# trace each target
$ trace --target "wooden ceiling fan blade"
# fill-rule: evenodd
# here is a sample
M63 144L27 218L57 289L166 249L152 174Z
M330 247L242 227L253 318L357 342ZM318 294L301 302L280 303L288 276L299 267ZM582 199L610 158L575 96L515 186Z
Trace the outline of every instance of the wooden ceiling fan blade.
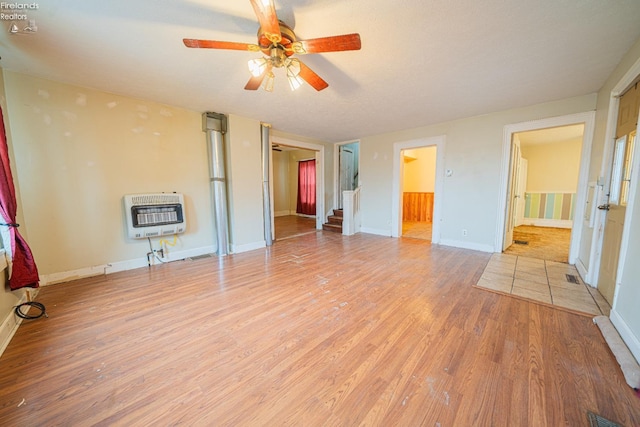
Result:
M361 42L360 35L357 33L343 35L326 37L306 40L301 40L293 43L292 47L295 53L303 54L306 53L317 53L356 50L361 50Z
M258 20L263 35L273 43L279 43L282 37L281 36L280 27L273 0L250 0L251 3Z
M317 74L302 62L300 60L300 71L299 76L304 80L311 86L318 91L320 91L328 87L328 83L325 81Z
M258 76L251 76L244 89L247 90L257 90L261 85L266 76L271 72L272 68L271 66L267 66L263 72Z
M185 38L183 42L186 47L193 48L203 48L216 49L237 50L257 52L260 49L258 45L245 43L220 41L208 40L189 39Z

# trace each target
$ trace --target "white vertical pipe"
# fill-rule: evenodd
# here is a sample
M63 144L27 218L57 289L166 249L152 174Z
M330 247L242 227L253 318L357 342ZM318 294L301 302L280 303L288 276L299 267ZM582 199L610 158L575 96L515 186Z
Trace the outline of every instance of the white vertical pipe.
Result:
M270 157L271 152L270 145L270 125L262 123L261 126L262 161L263 183L263 209L265 242L266 246L271 246L273 241L272 238L272 230L271 226L272 222L271 214L270 193L270 184L269 180L270 176Z
M224 143L224 134L226 133L227 123L226 115L208 112L203 114L203 130L207 135L208 152L212 200L214 215L214 226L216 231L217 245L217 255L224 256L229 254L229 237L226 178Z

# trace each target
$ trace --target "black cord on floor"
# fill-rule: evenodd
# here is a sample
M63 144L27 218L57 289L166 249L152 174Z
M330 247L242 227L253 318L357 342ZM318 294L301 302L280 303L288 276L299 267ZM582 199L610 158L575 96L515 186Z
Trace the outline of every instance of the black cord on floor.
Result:
M39 318L43 316L48 317L45 307L42 303L33 301L29 301L15 306L15 312L18 317L25 319L35 319ZM21 309L23 306L34 307L40 310L40 313L36 315L31 315L24 312ZM27 313L29 310L27 307Z

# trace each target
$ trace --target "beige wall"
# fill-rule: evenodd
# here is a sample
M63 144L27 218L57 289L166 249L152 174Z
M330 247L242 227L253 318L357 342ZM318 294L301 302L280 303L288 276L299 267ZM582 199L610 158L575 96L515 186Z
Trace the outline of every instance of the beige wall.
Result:
M126 239L122 201L123 194L174 191L185 194L187 232L179 236L178 246L170 248L170 255L205 253L216 249L211 204L206 136L202 130L201 113L5 71L3 88L10 110L6 122L11 124L16 158L14 173L22 194L23 233L27 235L42 277L55 281L61 277L96 274L134 267L146 262L148 241ZM261 150L259 121L231 115L226 143L232 251L241 251L263 246ZM325 171L332 171L331 144L274 131L272 135L325 146ZM326 185L325 201L332 197L331 185Z
M527 186L525 191L529 192L552 193L576 193L578 182L581 155L582 137L573 140L546 144L530 144L521 146L522 157L528 160Z
M285 215L289 215L289 183L289 156L287 151L273 151L272 154L273 186L273 191L274 205L273 209L276 216Z
M436 151L436 147L423 147L425 148L404 150L404 155L403 192L435 192Z
M443 188L441 212L441 243L490 251L494 250L498 216L497 207L500 203L500 174L502 162L502 150L504 125L594 110L596 102L596 94L592 94L554 102L500 112L424 127L361 138L361 185L362 228L367 231L385 235L391 235L391 213L393 173L393 144L444 135L446 139L444 170L451 169L451 177L443 177ZM468 236L462 237L461 229L468 229Z
M5 72L5 85L16 160L15 176L20 184L25 229L41 275L75 270L145 257L149 246L147 240L131 240L125 237L122 198L124 194L152 192L179 192L185 195L188 230L180 236L176 251L212 246L213 242L206 143L199 113L98 91L40 79L11 72Z
M227 135L227 156L229 163L228 178L231 237L232 252L240 252L261 247L265 245L264 233L262 183L261 138L260 122L234 115L229 115L229 131Z

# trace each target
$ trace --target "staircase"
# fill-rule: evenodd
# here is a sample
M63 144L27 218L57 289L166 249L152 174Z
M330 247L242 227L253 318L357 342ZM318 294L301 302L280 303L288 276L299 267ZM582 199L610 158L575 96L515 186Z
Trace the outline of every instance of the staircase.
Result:
M328 222L323 225L323 230L326 231L334 232L338 233L342 233L343 213L343 209L333 209L333 215L328 215Z

